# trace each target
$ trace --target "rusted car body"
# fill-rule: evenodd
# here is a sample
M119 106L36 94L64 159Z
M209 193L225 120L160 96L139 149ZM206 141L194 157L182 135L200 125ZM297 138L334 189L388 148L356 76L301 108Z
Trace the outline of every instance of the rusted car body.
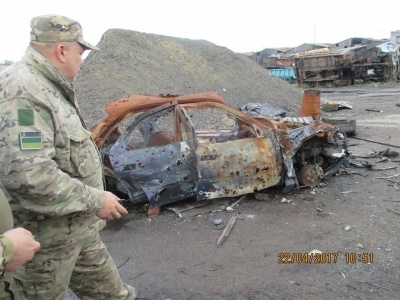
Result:
M106 106L107 117L91 128L92 136L102 155L107 189L133 202L148 201L153 208L183 199L195 197L199 200L238 196L263 190L275 186L282 186L286 191L303 185L315 186L323 179L335 173L348 157L345 135L334 126L307 118L281 118L273 119L262 116L252 117L224 103L222 96L216 93L209 92L197 94L173 96L136 95L111 102Z

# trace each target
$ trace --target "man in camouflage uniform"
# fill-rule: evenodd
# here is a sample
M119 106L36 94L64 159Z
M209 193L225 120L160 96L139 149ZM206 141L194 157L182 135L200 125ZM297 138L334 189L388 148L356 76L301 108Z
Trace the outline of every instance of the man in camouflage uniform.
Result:
M20 297L27 299L64 299L68 285L81 299L136 299L136 290L122 282L115 264L101 240L98 231L105 226L105 220L117 219L128 212L118 202L118 198L110 192L104 191L102 169L100 157L80 114L73 83L82 62L81 57L85 50L99 50L83 39L81 24L64 16L47 15L33 18L31 24L30 45L21 61L13 64L0 74L0 174L2 183L12 199L10 203L16 225L23 227L32 232L42 246L31 261L13 273L13 278Z
M0 299L12 299L9 280L3 280L4 273L2 272L9 271L7 272L13 271L20 267L28 261L32 259L34 253L40 249L40 244L34 240L33 235L28 231L22 228L17 228L13 229L13 220L10 207L0 181Z

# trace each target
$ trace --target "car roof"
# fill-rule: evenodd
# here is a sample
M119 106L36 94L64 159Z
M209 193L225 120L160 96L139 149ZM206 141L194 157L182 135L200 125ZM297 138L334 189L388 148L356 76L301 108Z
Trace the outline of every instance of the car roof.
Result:
M176 102L179 104L183 104L203 102L225 103L223 97L219 94L215 92L205 92L201 93L184 95L160 95L138 94L125 98L118 99L108 103L105 108L105 110L107 117L102 120L91 128L92 137L98 146L100 146L112 131L118 126L120 122L128 116L156 107L169 103Z

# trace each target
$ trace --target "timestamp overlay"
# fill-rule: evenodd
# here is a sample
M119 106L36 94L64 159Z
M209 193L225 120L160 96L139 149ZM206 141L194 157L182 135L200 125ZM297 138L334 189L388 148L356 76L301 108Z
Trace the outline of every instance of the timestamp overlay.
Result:
M374 254L369 252L363 253L350 252L342 253L337 252L317 253L307 253L295 252L291 253L287 252L278 252L278 264L299 264L303 263L314 264L335 264L339 262L344 262L347 264L355 264L357 263L370 264L374 262Z

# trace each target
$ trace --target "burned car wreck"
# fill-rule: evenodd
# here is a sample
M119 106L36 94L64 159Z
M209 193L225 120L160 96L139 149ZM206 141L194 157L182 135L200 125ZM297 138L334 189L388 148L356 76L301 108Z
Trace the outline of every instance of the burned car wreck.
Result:
M220 94L210 92L204 93L176 96L135 95L108 103L106 107L107 117L91 128L92 136L102 155L106 188L121 197L133 202L149 201L151 207L157 207L186 198L194 197L201 200L238 196L259 191L276 186L281 186L285 191L303 186L316 186L324 179L336 173L342 164L348 161L346 136L335 126L308 118L269 118L264 116L252 117L226 104Z

